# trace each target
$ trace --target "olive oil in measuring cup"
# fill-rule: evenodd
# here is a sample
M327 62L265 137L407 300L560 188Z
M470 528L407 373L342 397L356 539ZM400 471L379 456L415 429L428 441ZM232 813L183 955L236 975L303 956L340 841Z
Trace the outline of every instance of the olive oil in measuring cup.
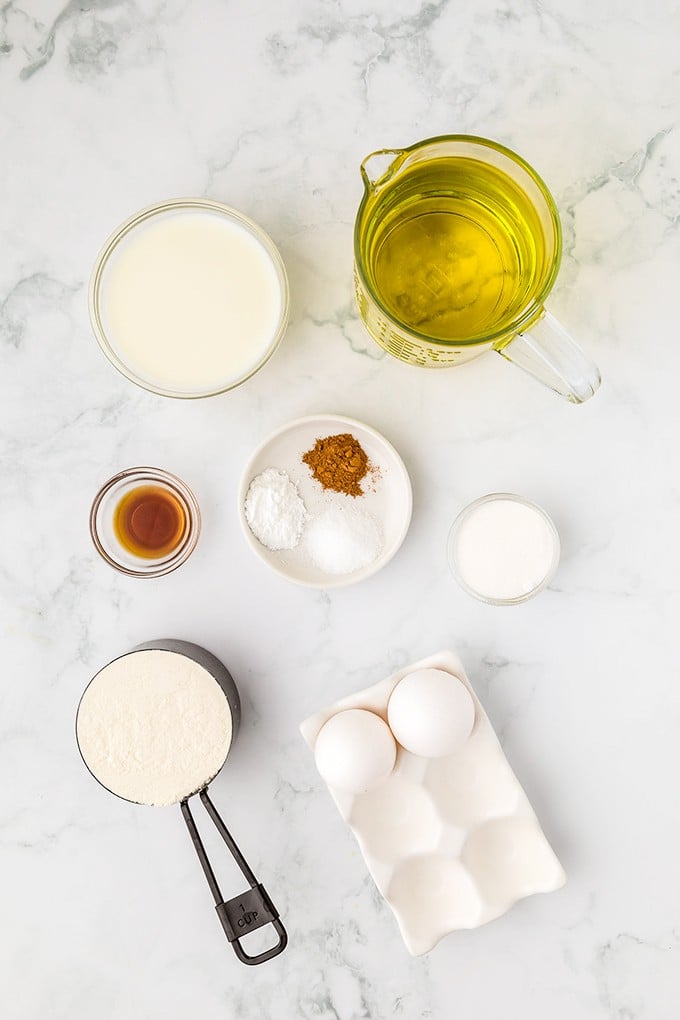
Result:
M393 188L375 192L373 213L375 227L365 238L364 262L380 302L403 324L430 337L445 340L470 340L492 332L519 314L529 301L538 280L544 277L550 262L539 218L526 193L502 170L475 158L445 157L411 166Z
M572 402L579 403L591 397L600 384L599 371L543 306L557 276L561 254L561 227L555 202L541 178L521 157L496 142L474 136L449 135L432 138L403 149L381 149L366 158L360 166L365 189L357 214L354 235L355 293L359 313L370 334L388 353L411 365L438 368L457 366L493 349Z

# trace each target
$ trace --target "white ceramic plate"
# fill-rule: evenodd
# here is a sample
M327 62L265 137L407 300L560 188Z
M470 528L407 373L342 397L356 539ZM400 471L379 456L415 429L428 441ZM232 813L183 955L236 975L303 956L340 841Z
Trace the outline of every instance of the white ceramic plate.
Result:
M255 553L276 572L297 584L317 588L339 587L358 582L376 573L393 557L403 542L410 523L412 508L412 492L410 480L403 462L394 447L377 431L351 418L333 415L316 415L295 420L276 431L255 451L244 470L239 490L239 515L246 540ZM305 550L304 534L297 549L271 552L254 537L245 518L244 505L247 492L253 478L270 467L285 471L295 484L311 516L328 507L329 500L343 501L375 517L381 525L384 541L382 552L370 565L349 574L335 575L324 573L311 560ZM357 497L329 493L314 479L308 466L302 462L303 454L312 449L317 439L350 432L360 443L377 473L364 479L365 494Z

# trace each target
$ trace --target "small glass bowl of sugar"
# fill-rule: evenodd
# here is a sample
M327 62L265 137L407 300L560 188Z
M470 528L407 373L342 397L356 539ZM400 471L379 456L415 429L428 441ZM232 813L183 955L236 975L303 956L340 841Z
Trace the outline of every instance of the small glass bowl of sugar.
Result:
M512 605L527 601L543 589L554 576L560 557L560 539L553 521L541 507L516 495L508 493L493 493L484 496L468 505L456 518L449 534L447 552L449 565L460 586L474 598L492 605Z

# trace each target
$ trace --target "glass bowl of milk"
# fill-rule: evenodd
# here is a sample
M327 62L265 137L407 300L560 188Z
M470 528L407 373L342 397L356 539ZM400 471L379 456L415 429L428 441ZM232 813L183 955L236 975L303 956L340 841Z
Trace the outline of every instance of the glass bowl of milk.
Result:
M205 199L175 199L147 207L124 222L107 241L95 263L89 289L90 318L96 338L111 363L129 380L156 394L179 398L197 398L218 394L238 386L258 371L273 354L285 333L289 312L289 288L283 260L270 237L253 221L228 205Z
M472 597L492 605L515 605L532 598L547 586L557 570L560 557L560 541L558 532L550 516L538 505L513 493L491 493L476 500L463 509L452 525L447 544L447 554L450 568L460 586Z

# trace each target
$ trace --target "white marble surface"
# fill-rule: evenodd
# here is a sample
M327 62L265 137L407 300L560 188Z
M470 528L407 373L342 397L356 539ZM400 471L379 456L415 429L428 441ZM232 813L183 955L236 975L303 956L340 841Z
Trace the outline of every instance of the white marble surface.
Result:
M8 0L0 5L0 586L3 662L0 708L1 983L3 1019L104 1020L201 1017L246 1020L449 1020L676 1020L680 996L677 619L678 436L680 196L680 17L670 0L647 5L579 0L460 3L456 0L271 0L261 3ZM561 892L526 900L483 929L450 937L425 959L411 959L321 781L296 726L311 711L450 643L456 647L570 880ZM572 408L491 354L462 369L430 374L384 357L361 330L351 300L351 229L361 190L357 164L368 152L450 130L493 136L524 154L548 180L558 201L566 236L564 264L551 306L603 367L604 388L587 406ZM235 205L264 225L281 247L291 278L294 314L284 344L262 372L236 392L201 402L175 403L137 391L111 369L92 340L86 312L86 280L99 243L122 218L153 200L184 194L208 195ZM243 693L245 726L214 794L290 926L291 946L279 960L252 971L239 966L225 943L178 811L136 808L108 797L90 780L75 751L72 717L90 674L117 653L154 636L179 636L205 644L230 666ZM365 419L396 444L411 471L415 494L413 525L400 555L363 585L327 594L291 587L256 561L240 536L234 501L241 464L267 432L296 415L331 411ZM553 585L531 604L503 610L474 603L456 588L445 563L445 534L459 507L487 490L517 490L547 507L563 536L563 560ZM125 580L95 558L87 530L88 505L98 485L118 468L148 462L177 471L195 488L206 518L202 541L186 567L159 581ZM235 894L241 883L225 864L224 885Z

